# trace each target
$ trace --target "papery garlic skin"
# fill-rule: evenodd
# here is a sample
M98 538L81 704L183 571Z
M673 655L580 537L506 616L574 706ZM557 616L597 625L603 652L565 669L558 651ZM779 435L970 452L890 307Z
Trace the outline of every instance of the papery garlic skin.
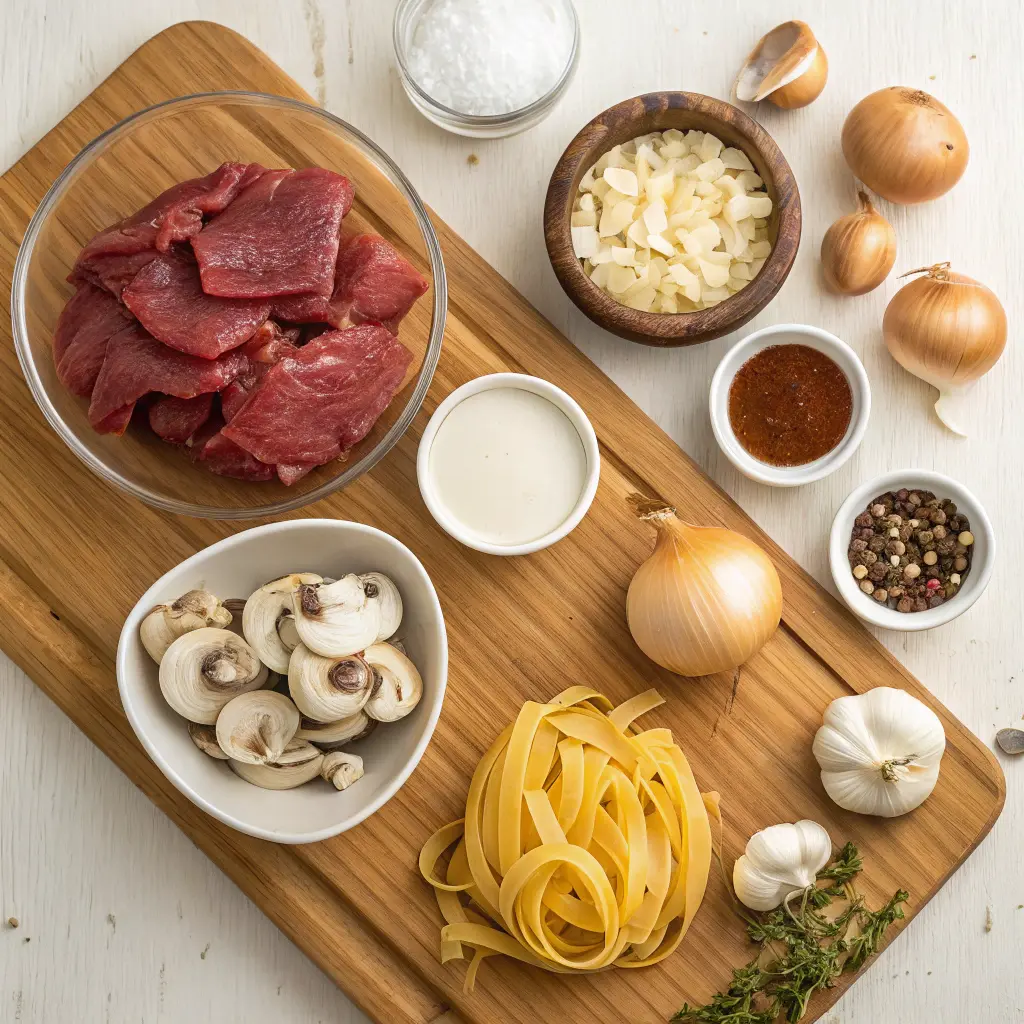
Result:
M784 823L771 826L755 834L748 842L744 853L734 863L733 884L737 897L744 906L757 911L770 911L816 883L818 871L826 865L831 857L832 843L828 833L821 825L807 819L792 823Z
M945 747L944 729L937 715L918 699L902 690L886 687L877 687L863 694L837 698L826 710L823 724L815 736L813 752L820 766L822 783L830 798L842 808L859 813L885 817L896 817L915 809L931 794L939 775L940 763Z

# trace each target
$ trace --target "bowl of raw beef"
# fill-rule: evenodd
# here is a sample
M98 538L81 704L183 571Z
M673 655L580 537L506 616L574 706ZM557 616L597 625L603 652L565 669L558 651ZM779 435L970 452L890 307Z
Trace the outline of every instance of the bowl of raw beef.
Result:
M448 294L440 247L421 199L393 161L362 133L324 110L280 97L248 93L218 93L177 98L129 117L90 143L51 186L29 225L15 267L11 319L19 358L35 399L52 427L91 470L135 497L171 512L215 518L251 518L281 514L322 498L366 472L396 445L422 404L440 353ZM85 476L72 483L83 502L92 483Z

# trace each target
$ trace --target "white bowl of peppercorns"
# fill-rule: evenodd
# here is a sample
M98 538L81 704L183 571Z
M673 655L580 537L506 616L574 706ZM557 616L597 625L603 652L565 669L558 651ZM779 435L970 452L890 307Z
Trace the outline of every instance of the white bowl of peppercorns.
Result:
M929 629L952 620L972 606L988 585L994 565L994 537L991 523L982 505L970 491L944 474L920 470L893 471L865 483L853 491L837 512L830 533L830 568L839 593L853 612L865 620L886 629L913 631Z

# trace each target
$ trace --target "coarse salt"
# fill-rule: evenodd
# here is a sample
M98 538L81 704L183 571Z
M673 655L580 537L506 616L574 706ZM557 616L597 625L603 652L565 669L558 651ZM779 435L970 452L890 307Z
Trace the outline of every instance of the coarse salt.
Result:
M570 16L561 0L432 0L425 7L415 27L408 56L408 70L413 79L434 101L468 116L506 114L524 108L548 93L557 83L569 61L574 36Z

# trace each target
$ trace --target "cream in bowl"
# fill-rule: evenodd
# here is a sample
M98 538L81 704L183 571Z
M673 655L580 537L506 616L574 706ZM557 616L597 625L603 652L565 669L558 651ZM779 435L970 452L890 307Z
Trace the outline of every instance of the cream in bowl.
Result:
M749 335L726 354L713 377L710 395L710 414L716 439L729 460L748 477L774 486L794 486L820 479L837 469L853 454L865 434L870 410L870 389L866 373L856 354L843 341L816 327L791 324L766 328Z
M489 554L523 555L547 547L568 534L584 516L596 492L601 465L595 432L580 406L562 390L539 378L506 372L478 378L455 390L439 407L428 424L418 451L417 472L420 489L430 512L445 531L465 545Z

